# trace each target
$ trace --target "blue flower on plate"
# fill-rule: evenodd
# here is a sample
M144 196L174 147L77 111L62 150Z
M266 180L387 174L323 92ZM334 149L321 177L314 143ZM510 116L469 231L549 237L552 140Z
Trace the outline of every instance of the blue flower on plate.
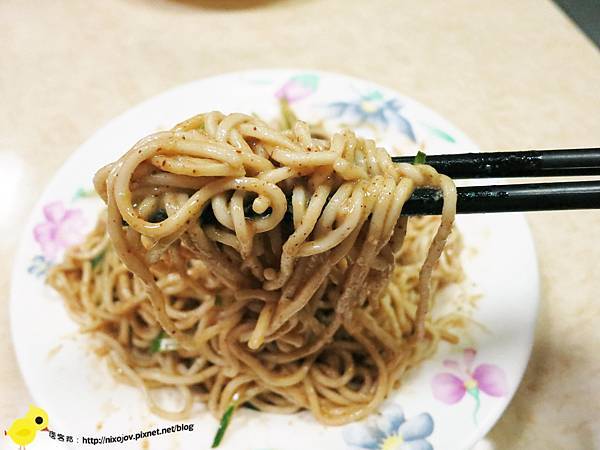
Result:
M422 413L407 420L401 407L396 404L389 404L381 409L380 413L372 416L365 421L344 426L342 433L344 440L352 449L373 450L433 450L432 446L427 439L432 433L434 428L434 423L430 413Z
M339 101L328 104L333 111L334 117L340 118L347 117L357 121L356 126L366 123L377 124L384 127L394 124L398 129L402 133L412 141L416 143L416 136L412 124L402 113L403 105L395 98L386 98L379 90L373 90L352 101Z
M27 269L28 273L37 277L41 277L41 276L45 275L52 265L52 262L47 259L42 255L35 255Z

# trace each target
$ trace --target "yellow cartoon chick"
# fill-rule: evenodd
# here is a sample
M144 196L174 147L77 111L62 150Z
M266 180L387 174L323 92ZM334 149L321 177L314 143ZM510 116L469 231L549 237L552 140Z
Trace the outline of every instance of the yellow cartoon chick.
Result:
M30 405L30 408L23 418L16 419L5 433L7 435L18 445L20 450L24 450L26 445L30 444L35 438L37 431L49 431L47 427L48 423L48 415L44 410L33 405Z

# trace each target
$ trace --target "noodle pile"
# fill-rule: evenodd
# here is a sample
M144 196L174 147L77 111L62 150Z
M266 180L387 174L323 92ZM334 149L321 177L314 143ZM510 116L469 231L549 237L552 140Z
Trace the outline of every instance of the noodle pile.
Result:
M119 160L99 170L94 180L97 191L108 207L85 242L68 250L64 261L51 270L48 281L63 295L67 308L83 329L102 338L105 358L117 376L143 389L153 412L175 420L189 416L195 399L205 402L212 413L219 417L234 399L259 410L286 413L308 408L320 422L337 425L360 419L372 412L398 384L406 371L434 353L440 339L456 342L452 315L433 319L427 313L433 296L445 285L462 281L460 234L452 232L457 194L452 180L424 164L393 164L386 151L346 130L327 139L317 138L308 125L297 120L289 130L277 130L251 115L211 113L193 117L170 130L143 138ZM408 218L401 216L402 206L417 186L440 188L444 198L442 218ZM176 388L181 394L181 409L174 411L161 406L151 391L164 387Z

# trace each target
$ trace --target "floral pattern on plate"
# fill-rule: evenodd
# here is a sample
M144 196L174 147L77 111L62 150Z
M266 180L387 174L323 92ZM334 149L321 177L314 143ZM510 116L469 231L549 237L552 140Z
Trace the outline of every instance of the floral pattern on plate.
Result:
M317 90L319 83L319 76L314 74L301 74L293 76L287 81L276 91L275 96L280 99L286 99L289 103L293 103L309 96Z
M37 225L34 229L34 238L39 244L41 248L43 256L48 260L53 260L58 256L59 252L80 241L83 237L82 230L85 222L81 209L67 209L62 201L55 201L44 206L43 211L45 221Z
M444 367L451 369L455 373L445 372L437 374L431 382L434 397L440 401L450 405L460 402L467 393L475 399L475 407L473 413L473 420L477 425L477 417L480 407L480 391L492 397L504 397L508 391L506 375L502 369L496 365L486 363L480 364L472 370L477 351L471 347L463 350L463 359L462 364L452 359L446 359L443 363Z
M29 273L39 277L44 275L57 259L60 254L69 247L80 242L83 239L86 221L82 210L78 208L67 208L63 201L54 201L43 206L43 213L44 221L37 224L33 230L33 236L40 248L41 254L34 255L28 269ZM76 194L75 199L80 198Z
M397 98L387 98L383 93L378 90L372 90L366 94L362 95L355 99L346 101L338 101L330 103L329 106L333 111L334 117L339 118L347 118L354 121L353 126L359 126L365 123L386 127L393 125L404 135L413 142L417 141L416 135L412 123L401 113L404 106Z
M398 404L390 403L383 407L379 413L371 416L364 421L347 425L342 429L342 435L345 442L351 449L358 450L434 450L427 438L434 432L434 422L432 416L428 413L424 412L410 418L406 419L402 408Z

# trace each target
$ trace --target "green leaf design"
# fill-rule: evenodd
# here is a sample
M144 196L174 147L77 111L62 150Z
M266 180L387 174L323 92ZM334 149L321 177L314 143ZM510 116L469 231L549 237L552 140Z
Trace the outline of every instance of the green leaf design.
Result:
M452 136L444 131L438 128L422 122L420 122L421 125L427 129L429 133L442 140L444 140L450 143L456 143L456 139Z
M376 101L383 100L384 96L381 92L377 90L373 90L368 93L368 94L363 96L363 99L366 100Z
M291 79L300 83L306 87L314 91L317 87L319 82L319 76L314 74L303 74L297 75L292 77Z
M75 193L72 200L76 200L84 198L88 198L96 196L96 193L94 189L91 189L87 190L83 188L80 187Z

